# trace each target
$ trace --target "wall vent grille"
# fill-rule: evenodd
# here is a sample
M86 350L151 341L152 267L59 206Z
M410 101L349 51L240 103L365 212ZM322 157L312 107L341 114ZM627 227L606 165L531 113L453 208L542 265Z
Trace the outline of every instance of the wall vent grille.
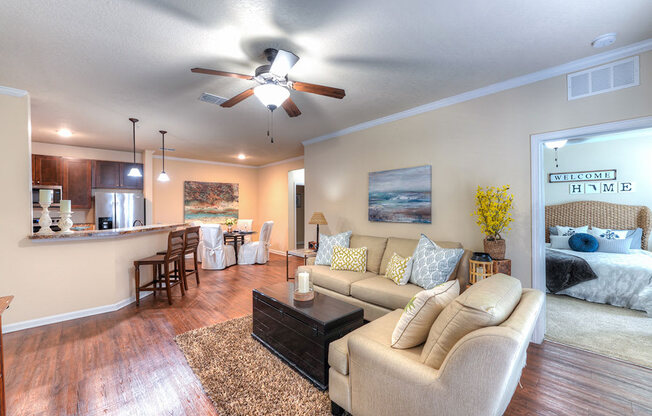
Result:
M202 94L199 98L199 100L205 102L213 104L219 105L227 101L227 99L213 94L207 93L202 93Z
M586 70L567 75L568 93L568 100L576 99L617 90L639 85L639 56L633 57L611 63Z

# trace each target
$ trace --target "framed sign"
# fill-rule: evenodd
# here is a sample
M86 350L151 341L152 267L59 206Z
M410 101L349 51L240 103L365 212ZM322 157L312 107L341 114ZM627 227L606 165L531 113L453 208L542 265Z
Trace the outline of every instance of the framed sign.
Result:
M549 183L575 182L584 181L588 181L595 182L593 181L617 180L616 172L617 173L616 169L611 169L609 170L579 171L579 172L551 173L549 175Z

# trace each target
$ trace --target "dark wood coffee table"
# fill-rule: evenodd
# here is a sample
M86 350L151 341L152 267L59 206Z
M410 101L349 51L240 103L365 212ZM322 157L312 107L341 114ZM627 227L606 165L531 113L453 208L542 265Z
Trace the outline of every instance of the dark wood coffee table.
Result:
M316 292L314 300L306 302L297 302L293 301L294 282L282 283L253 289L253 331L252 336L323 391L328 388L328 350L330 342L338 339L355 329L363 325L363 310L347 303Z

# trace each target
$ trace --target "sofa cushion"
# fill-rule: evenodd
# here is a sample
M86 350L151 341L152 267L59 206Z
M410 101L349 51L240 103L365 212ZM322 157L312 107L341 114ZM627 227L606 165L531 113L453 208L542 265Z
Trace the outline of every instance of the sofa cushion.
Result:
M344 375L348 375L349 370L348 353L348 347L347 342L349 337L353 334L359 334L379 343L386 346L390 346L392 333L397 322L402 314L402 310L395 310L353 331L341 338L330 343L329 348L328 360L329 366ZM423 345L409 349L396 350L397 353L401 354L419 362Z
M314 285L320 286L325 288L347 296L351 294L350 288L352 283L364 279L372 278L378 275L370 272L359 273L359 272L331 270L330 266L316 265L311 266L300 266L298 271L309 271L311 274L311 279Z
M466 335L480 328L499 325L508 318L521 298L522 288L519 280L503 274L496 274L480 281L469 288L442 311L433 324L422 352L421 359L423 363L437 369L441 366L448 353L457 342Z
M423 289L413 284L397 285L391 280L380 276L374 275L374 277L364 279L351 284L351 296L363 301L382 306L389 309L403 309L412 298Z
M367 247L367 271L375 273L379 273L381 261L386 248L387 238L381 237L359 235L353 234L350 239L350 243L349 247L354 248Z
M392 347L400 349L410 348L424 343L435 320L445 307L461 294L458 280L452 280L437 286L429 290L424 290L416 294L407 304L402 315L395 328L392 335Z
M409 239L393 237L389 237L387 240L387 244L380 265L379 274L385 275L388 263L393 255L395 253L405 258L412 256L418 244L418 239Z

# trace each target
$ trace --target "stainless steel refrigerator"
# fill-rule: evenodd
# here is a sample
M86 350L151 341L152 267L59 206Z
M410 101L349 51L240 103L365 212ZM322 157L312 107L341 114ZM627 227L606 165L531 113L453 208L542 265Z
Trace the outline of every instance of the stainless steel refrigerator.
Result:
M95 207L96 229L126 228L136 225L145 225L145 200L142 192L129 192L129 193L99 191L95 193Z

